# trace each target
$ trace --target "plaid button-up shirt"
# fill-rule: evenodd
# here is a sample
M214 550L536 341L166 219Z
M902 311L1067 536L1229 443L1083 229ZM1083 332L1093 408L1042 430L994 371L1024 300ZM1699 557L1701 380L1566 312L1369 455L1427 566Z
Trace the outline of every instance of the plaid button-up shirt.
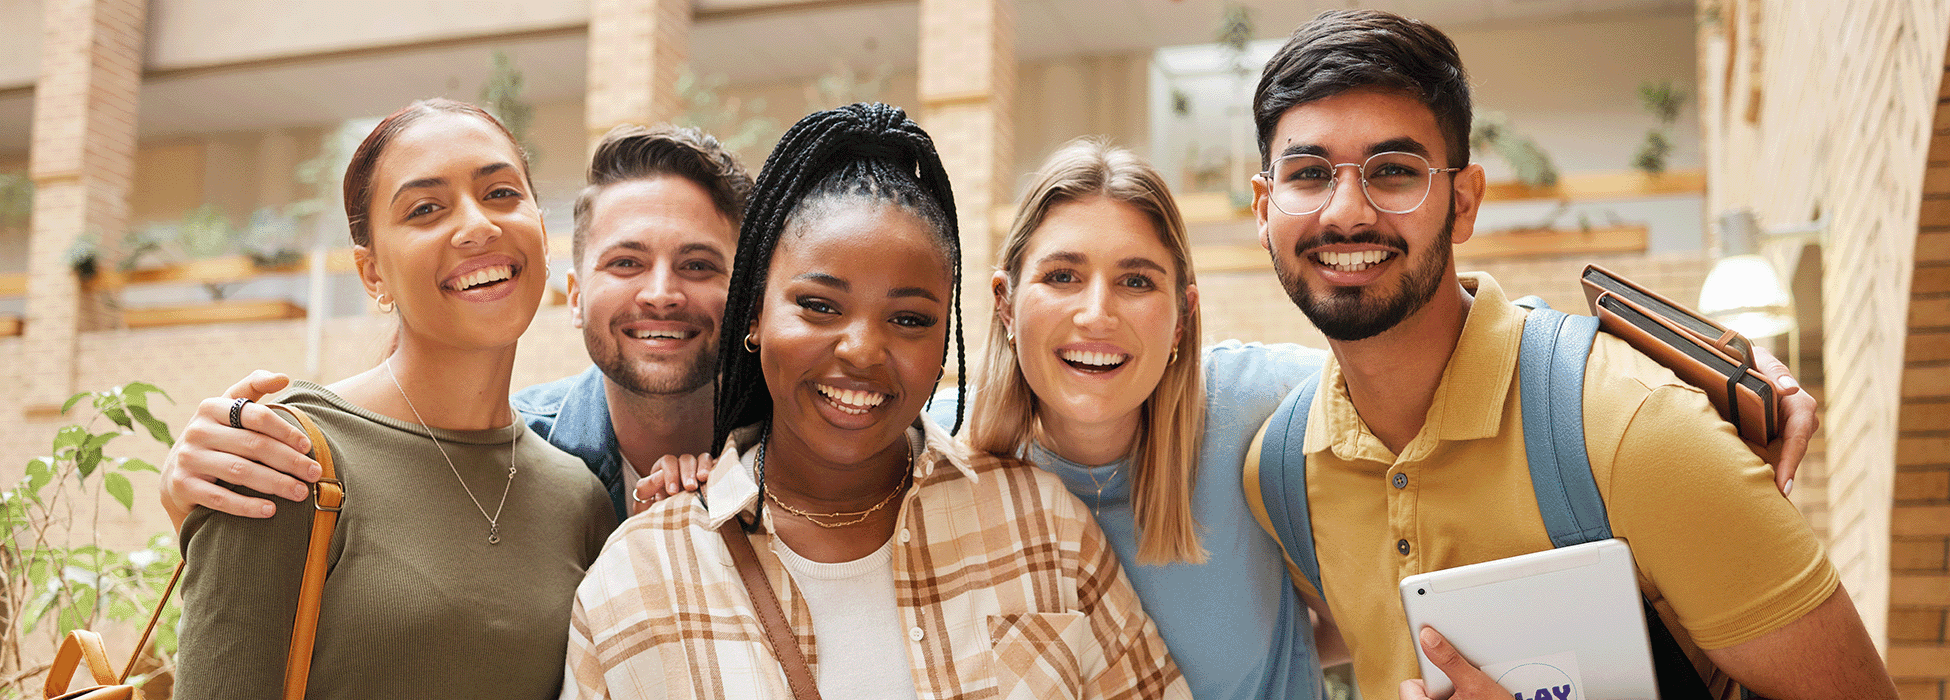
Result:
M1015 459L973 454L925 419L925 449L914 465L914 484L901 503L893 553L896 598L915 686L924 700L991 698L1189 698L1187 687L1098 526L1056 477ZM728 551L714 529L734 515L753 511L759 493L739 452L757 436L755 426L733 433L703 492L713 508L685 493L627 521L616 531L576 592L562 698L790 698L781 667L771 652ZM819 664L809 608L773 550L769 508L759 530L750 537L816 678Z

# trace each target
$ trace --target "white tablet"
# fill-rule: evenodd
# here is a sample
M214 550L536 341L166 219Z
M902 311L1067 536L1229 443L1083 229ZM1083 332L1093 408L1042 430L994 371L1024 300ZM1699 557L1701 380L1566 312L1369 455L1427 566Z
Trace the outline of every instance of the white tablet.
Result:
M1402 580L1400 590L1421 670L1432 697L1445 698L1454 691L1451 682L1422 652L1414 637L1424 625L1441 632L1461 653L1513 694L1513 700L1651 700L1658 697L1642 604L1629 547L1623 540L1611 539L1410 576Z

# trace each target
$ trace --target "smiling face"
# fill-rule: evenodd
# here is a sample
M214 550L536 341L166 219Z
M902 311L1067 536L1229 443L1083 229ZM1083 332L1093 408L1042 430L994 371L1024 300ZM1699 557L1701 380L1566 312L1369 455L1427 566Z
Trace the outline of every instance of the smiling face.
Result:
M920 412L943 368L950 317L951 268L934 234L921 219L895 205L846 198L808 205L787 225L772 258L754 335L759 348L759 363L772 399L774 440L803 446L811 455L833 465L857 465L896 446L905 451L901 437Z
M1270 204L1268 182L1255 176L1255 208L1262 243L1272 254L1275 270L1290 297L1327 337L1340 341L1362 340L1390 330L1421 309L1455 277L1451 248L1471 236L1482 175L1480 166L1470 165L1461 172L1433 177L1429 194L1418 209L1404 214L1380 212L1369 201L1353 168L1340 168L1332 199L1319 212L1293 217ZM1269 149L1274 159L1293 152L1319 155L1334 163L1361 163L1374 153L1398 151L1415 153L1441 166L1448 149L1432 112L1414 97L1400 92L1360 89L1292 107L1279 118Z
M1002 321L1012 330L1023 376L1038 399L1038 416L1048 430L1062 430L1071 426L1128 426L1123 433L1136 436L1142 405L1158 386L1181 334L1184 309L1176 292L1179 273L1152 220L1137 208L1101 196L1054 206L1031 236L1023 255L1023 267L1012 291L1005 273L997 273L993 283L998 308L1007 310Z
M371 295L385 294L394 302L401 320L403 338L468 349L500 348L513 344L532 320L545 290L546 233L515 146L496 127L474 116L437 111L414 122L396 135L374 166L369 214L372 245L354 247L361 280Z
M570 280L571 319L582 332L591 358L609 380L639 395L688 393L711 383L717 366L718 341L737 231L702 187L681 176L667 175L609 185L594 200L581 266Z

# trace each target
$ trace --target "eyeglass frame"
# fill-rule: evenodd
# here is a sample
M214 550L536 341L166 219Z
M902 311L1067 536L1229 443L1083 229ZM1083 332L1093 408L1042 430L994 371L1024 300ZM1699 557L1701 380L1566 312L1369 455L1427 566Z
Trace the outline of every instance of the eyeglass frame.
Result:
M1359 177L1362 195L1376 211L1393 214L1407 214L1418 210L1426 201L1428 194L1433 191L1433 177L1420 200L1413 206L1400 211L1385 209L1375 202L1368 189L1369 185L1364 166L1376 158L1387 155L1404 155L1413 156L1428 164L1428 159L1420 154L1407 151L1389 151L1371 154L1362 162L1334 163L1326 157L1308 153L1291 153L1275 159L1270 163L1268 169L1256 174L1267 183L1267 196L1270 204L1277 210L1289 216L1307 216L1324 210L1331 202L1338 189L1340 169L1344 167L1355 167ZM1308 157L1328 162L1333 173L1328 184L1328 194L1315 209L1304 212L1289 212L1279 205L1274 193L1278 184L1272 174L1280 162L1297 157ZM1466 167L1435 168L1430 166L1427 170L1429 175L1461 172Z

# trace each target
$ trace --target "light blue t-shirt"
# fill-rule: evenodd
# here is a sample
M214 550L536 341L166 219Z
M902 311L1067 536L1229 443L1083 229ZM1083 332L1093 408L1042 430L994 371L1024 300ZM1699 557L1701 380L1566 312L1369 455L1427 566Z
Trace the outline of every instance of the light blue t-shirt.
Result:
M1131 476L1124 462L1092 467L1072 463L1034 444L1022 456L1063 479L1069 490L1094 512L1143 603L1198 700L1244 700L1252 698L1310 699L1322 696L1319 663L1307 610L1290 582L1278 544L1260 528L1247 507L1242 484L1242 465L1253 437L1292 387L1321 369L1327 353L1294 345L1267 345L1226 341L1204 350L1207 414L1193 493L1193 513L1208 560L1205 564L1137 565L1138 535L1129 496ZM955 399L951 388L930 401L928 412L939 424L952 426Z

